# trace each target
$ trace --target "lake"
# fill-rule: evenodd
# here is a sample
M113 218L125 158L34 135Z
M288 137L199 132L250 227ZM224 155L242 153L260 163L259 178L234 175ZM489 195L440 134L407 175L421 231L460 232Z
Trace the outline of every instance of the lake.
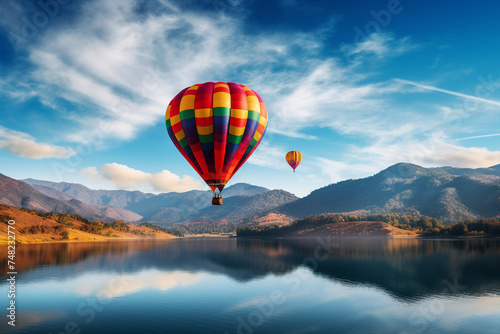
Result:
M500 333L500 240L414 240L356 239L266 240L226 238L187 238L175 240L21 245L17 246L16 262L18 272L16 286L17 325L14 330L3 316L0 329L4 333L279 333ZM3 275L0 292L3 297L7 294L8 286ZM7 272L6 257L1 262L2 273Z

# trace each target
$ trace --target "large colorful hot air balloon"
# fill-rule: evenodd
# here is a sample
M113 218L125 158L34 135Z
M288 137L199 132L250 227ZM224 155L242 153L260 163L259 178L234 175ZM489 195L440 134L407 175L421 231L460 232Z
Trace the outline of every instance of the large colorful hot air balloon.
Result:
M202 84L197 84L184 89L175 96L168 106L166 113L166 126L170 138L180 152L207 184L214 193L213 204L222 204L220 193L231 178L246 161L255 150L261 141L266 130L268 118L266 107L261 97L255 92L246 86L234 83L214 82L209 82Z
M302 160L302 153L298 151L291 151L287 153L285 157L288 164L292 167L294 172L295 172L295 170L298 166Z

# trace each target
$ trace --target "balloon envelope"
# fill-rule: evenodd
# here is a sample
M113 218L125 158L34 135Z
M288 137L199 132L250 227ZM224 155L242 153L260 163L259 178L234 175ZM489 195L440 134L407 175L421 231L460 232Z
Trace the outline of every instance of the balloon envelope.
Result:
M165 117L167 130L171 140L179 151L214 192L217 188L220 192L231 178L253 153L261 141L266 130L268 118L266 107L263 100L256 92L245 86L234 83L214 82L201 83L185 88L174 97L168 106Z
M287 163L291 166L294 171L296 171L295 170L302 160L302 153L298 151L291 151L287 153L285 158L286 158Z

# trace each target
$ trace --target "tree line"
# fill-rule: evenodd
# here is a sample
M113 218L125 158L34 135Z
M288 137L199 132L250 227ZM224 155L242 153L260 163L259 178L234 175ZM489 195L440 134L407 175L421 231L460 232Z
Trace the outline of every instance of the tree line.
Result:
M192 223L167 227L159 226L149 222L145 222L138 224L156 231L162 232L181 237L186 235L207 234L223 234L236 232L238 236L272 236L281 235L304 229L316 227L332 223L362 221L381 221L401 229L412 231L424 236L433 236L500 235L500 219L494 218L486 218L474 220L466 220L458 223L445 225L439 220L432 217L401 213L375 214L347 214L331 213L306 217L287 226L275 225L258 226L254 225L240 227L238 223L225 222L197 223ZM91 221L76 214L44 212L22 208L20 211L32 214L59 222L62 226L54 227L42 225L33 225L19 232L32 234L43 233L50 233L59 234L62 239L68 239L69 234L66 228L74 228L92 234L108 236L115 236L111 231L119 231L130 232L130 225L121 220L110 222ZM6 223L14 218L4 215L0 215L0 223ZM139 235L152 235L143 231L133 231ZM78 221L82 224L73 224Z
M288 226L271 225L265 226L251 226L241 227L237 229L237 236L271 236L282 235L305 229L312 228L332 223L363 221L379 221L384 222L401 229L412 231L425 236L444 236L448 235L452 236L469 235L500 235L500 220L495 218L473 220L467 220L459 223L443 225L441 221L435 218L424 216L419 216L401 213L390 213L388 214L324 214L306 217Z
M238 225L237 223L233 223L225 222L224 223L216 222L191 223L180 225L176 225L169 227L160 227L149 222L147 223L140 223L139 226L144 226L160 230L173 235L181 237L187 235L210 234L225 234L232 233L236 232Z

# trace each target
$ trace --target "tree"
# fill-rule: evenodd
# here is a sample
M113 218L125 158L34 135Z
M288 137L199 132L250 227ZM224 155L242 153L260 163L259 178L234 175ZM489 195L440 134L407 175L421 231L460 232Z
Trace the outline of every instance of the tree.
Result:
M420 227L424 230L429 230L433 228L433 225L431 221L427 218L423 218L419 221L418 226Z
M464 235L468 233L468 229L466 224L463 222L456 224L452 227L452 233L456 235Z
M0 215L0 222L3 223L8 224L8 221L13 220L14 220L14 218L10 216L2 215Z
M58 222L64 226L73 226L73 218L68 214L60 214L57 219Z
M64 240L68 240L69 238L69 233L67 229L63 229L60 234L63 241Z

